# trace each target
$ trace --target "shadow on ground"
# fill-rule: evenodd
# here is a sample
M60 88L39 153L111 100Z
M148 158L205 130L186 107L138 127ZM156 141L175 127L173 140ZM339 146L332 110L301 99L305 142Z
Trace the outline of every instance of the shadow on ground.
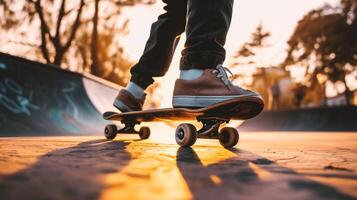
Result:
M9 176L0 177L0 199L97 199L104 187L99 179L107 174L119 171L126 166L128 162L131 158L129 153L124 149L129 142L121 141L91 140L72 147L56 150L46 154L38 159L36 163L21 171Z
M203 165L198 155L193 148L178 148L175 158L177 167L194 199L237 199L334 199L341 199L348 200L354 198L343 193L332 187L313 181L290 169L280 166L272 161L251 152L234 148L228 150L235 155L228 159L213 164ZM41 156L36 163L14 174L6 176L0 176L0 199L97 199L101 196L101 192L107 187L103 181L106 175L113 173L119 173L133 159L126 146L135 140L121 141L91 140L72 147L56 150ZM150 144L150 148L144 145L140 150L144 152L147 147L154 153L152 159L156 159L160 155L159 151L166 147ZM194 149L207 150L208 146L198 146ZM140 188L146 185L139 185L136 192L140 192ZM138 170L140 170L140 166L135 166ZM169 176L166 181L171 181ZM147 185L153 180L148 180Z
M204 166L193 148L179 148L177 152L177 165L180 171L189 187L194 199L212 199L212 197L219 197L222 199L312 199L336 199L347 200L355 198L345 194L330 186L311 180L292 170L278 165L272 161L247 151L234 148L227 149L236 155L234 158L206 166ZM356 179L357 177L349 177Z

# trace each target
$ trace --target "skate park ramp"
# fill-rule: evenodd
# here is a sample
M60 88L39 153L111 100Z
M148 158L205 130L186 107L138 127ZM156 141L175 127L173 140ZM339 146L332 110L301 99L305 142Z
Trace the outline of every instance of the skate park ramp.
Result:
M266 111L262 113L256 117L252 119L245 121L239 128L240 130L245 131L320 131L331 132L335 131L340 132L357 132L357 106L340 106L338 107L312 108L296 110Z
M84 75L60 69L54 66L47 65L2 53L0 53L0 136L61 135L84 135L101 134L105 125L108 123L102 117L102 113L108 110L113 110L112 102L120 87L105 81L89 75Z

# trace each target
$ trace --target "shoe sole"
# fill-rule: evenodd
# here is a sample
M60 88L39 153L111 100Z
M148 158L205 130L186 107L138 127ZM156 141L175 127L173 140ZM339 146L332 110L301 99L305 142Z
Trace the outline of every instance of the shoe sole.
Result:
M241 98L250 97L252 100L252 102L256 102L253 100L256 99L263 100L261 96L256 94L252 94L248 95L241 95L221 96L190 96L182 95L174 96L173 99L172 103L174 108L201 108L216 104L225 101L233 99L237 99Z

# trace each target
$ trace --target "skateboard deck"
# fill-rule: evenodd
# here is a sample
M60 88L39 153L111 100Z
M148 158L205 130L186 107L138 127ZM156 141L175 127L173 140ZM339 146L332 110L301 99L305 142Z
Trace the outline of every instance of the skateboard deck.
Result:
M176 121L197 120L197 118L221 118L226 119L245 120L251 118L255 116L261 112L264 106L263 101L259 99L247 97L243 97L238 99L233 99L225 101L203 108L196 109L184 108L171 108L153 109L141 111L136 111L124 113L108 112L103 114L104 119L109 120L119 121L126 122L141 122L164 121Z
M240 97L242 98L228 100L203 108L196 109L182 108L167 108L121 113L111 112L107 112L103 114L104 119L109 120L120 121L125 126L118 129L117 125L111 124L107 125L104 131L105 138L112 140L117 136L117 133L138 134L142 140L150 137L150 128L145 126L141 127L139 131L134 128L142 122L163 121L181 121L196 120L202 123L202 126L198 131L193 124L183 123L177 126L175 133L175 139L178 144L183 147L187 147L191 146L196 142L197 138L218 139L222 146L227 148L235 146L238 142L239 136L237 129L230 127L225 127L220 129L221 124L228 123L231 119L244 120L251 118L257 115L262 111L264 104L261 99L250 97Z

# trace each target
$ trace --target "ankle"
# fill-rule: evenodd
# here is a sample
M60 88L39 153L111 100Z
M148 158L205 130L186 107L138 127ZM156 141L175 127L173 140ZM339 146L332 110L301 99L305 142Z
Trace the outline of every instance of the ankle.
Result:
M193 80L198 78L201 77L204 71L205 70L199 69L190 69L188 70L181 70L180 73L180 79L187 80Z
M135 83L133 82L129 82L129 83L126 88L127 91L131 94L137 99L142 99L145 94L145 93L144 89Z

